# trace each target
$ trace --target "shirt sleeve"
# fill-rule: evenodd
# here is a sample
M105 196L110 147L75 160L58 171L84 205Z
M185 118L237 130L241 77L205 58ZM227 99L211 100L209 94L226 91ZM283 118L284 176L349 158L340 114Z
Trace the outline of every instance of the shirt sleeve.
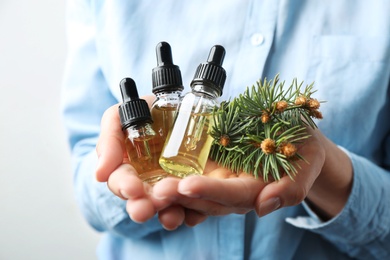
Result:
M326 222L322 222L310 208L304 202L304 206L309 215L306 217L302 216L295 218L287 218L286 221L296 227L306 229L319 234L331 242L342 251L355 258L362 259L387 259L390 255L390 173L374 164L368 160L353 153L347 152L351 159L354 171L353 185L351 193L346 205L340 214ZM387 148L389 145L389 141L387 141Z
M99 63L98 53L96 49L94 19L89 7L89 1L68 1L67 12L68 55L62 94L62 110L65 126L67 130L72 154L74 175L74 187L77 201L82 212L89 224L99 231L112 231L120 235L136 237L141 237L162 228L156 217L151 219L148 223L141 225L131 221L125 209L126 202L115 196L108 188L106 183L98 183L95 178L95 171L97 160L95 149L100 129L100 120L105 110L118 102L110 91Z

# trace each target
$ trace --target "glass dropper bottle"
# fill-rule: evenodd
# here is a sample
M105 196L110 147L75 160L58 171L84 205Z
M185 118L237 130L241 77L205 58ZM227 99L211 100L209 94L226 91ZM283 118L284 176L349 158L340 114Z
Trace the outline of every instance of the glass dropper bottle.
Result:
M150 111L147 102L144 100L139 98L136 85L133 79L129 78L124 78L120 83L120 88L122 96L123 102L119 107L119 112L122 129L126 135L125 144L129 160L132 165L136 170L141 180L148 183L153 184L167 175L167 174L159 165L158 161L161 149L154 145L152 140L157 136L151 125L153 123Z
M151 107L151 113L153 121L153 128L157 135L153 142L158 146L160 151L161 151L169 131L173 125L174 115L181 100L181 94L183 89L184 89L182 81L181 72L178 66L173 64L171 46L166 42L161 42L157 44L156 49L157 66L152 71L152 82L153 86L152 91L156 98Z
M211 48L207 62L199 65L195 73L194 78L191 83L191 91L184 96L177 110L173 126L169 133L163 148L159 162L162 168L169 173L181 177L196 174L202 174L205 167L213 140L209 133L213 125L213 110L219 105L216 99L222 95L222 91L226 78L226 73L222 66L225 54L225 50L221 45L216 45Z

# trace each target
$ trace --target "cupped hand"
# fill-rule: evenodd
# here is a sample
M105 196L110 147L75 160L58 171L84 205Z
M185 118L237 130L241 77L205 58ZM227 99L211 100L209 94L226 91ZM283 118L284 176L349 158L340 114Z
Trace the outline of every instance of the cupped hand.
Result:
M153 186L153 197L157 200L169 201L174 204L179 205L185 209L184 222L189 226L194 226L204 221L209 216L220 216L234 213L239 214L245 214L253 209L254 200L265 184L245 173L237 175L225 168L218 167L216 163L209 160L203 176L190 176L183 179L173 178L167 178L160 181ZM160 212L160 219L164 217L164 212Z
M317 129L308 128L308 132L311 136L299 147L298 152L307 161L299 161L298 174L292 179L286 175L279 180L265 183L260 178L256 179L250 175L243 173L236 175L224 168L220 168L214 163L209 162L203 176L190 176L181 180L166 180L155 187L154 195L165 199L171 198L184 207L196 212L200 212L204 215L224 215L232 213L245 213L254 209L259 217L266 215L282 207L294 206L305 200L314 211L324 220L330 219L340 213L348 199L352 188L353 172L351 161L347 154L327 138ZM168 182L175 187L180 195L169 194L169 190L164 190L163 185ZM200 223L203 219L191 216L191 223Z
M101 182L107 182L108 188L117 196L128 201L127 206L132 202L134 204L129 214L134 221L139 222L143 222L151 218L155 213L154 206L148 198L151 187L140 180L137 176L137 172L131 165L128 160L124 144L125 137L122 131L118 111L118 105L114 105L105 111L101 123L101 133L96 148L98 159L98 164L96 170L96 179ZM137 208L143 208L143 210L137 210Z
M145 222L153 217L158 213L160 222L166 229L170 230L174 229L183 223L185 214L190 215L197 216L197 221L202 221L206 218L200 214L189 209L186 209L180 205L168 199L157 199L152 195L153 187L149 184L141 181L136 171L129 162L124 144L125 137L121 127L118 111L118 105L114 105L105 111L101 123L101 133L96 147L96 151L98 156L98 164L96 170L96 179L100 182L107 182L108 188L117 196L127 201L126 205L126 209L130 217L134 222L141 223ZM154 97L153 96L142 97L151 104ZM177 189L170 191L170 193L177 193ZM167 186L168 191L173 186Z
M219 216L234 213L243 214L253 210L261 217L279 208L296 205L300 203L306 198L314 183L321 171L325 160L325 151L318 137L321 134L316 130L309 130L312 136L300 147L299 152L309 163L301 161L299 171L293 180L287 176L282 177L281 180L266 183L261 179L256 179L249 174L243 173L237 175L225 168L218 167L215 162L209 161L203 176L190 176L181 180L169 178L161 181L154 186L153 196L163 199L174 201L186 208L205 216ZM203 219L187 214L185 217L185 222L190 225L200 223ZM167 185L171 188L166 189Z
M102 118L101 133L96 150L100 161L96 170L96 177L98 181L107 182L109 189L120 198L127 200L126 209L133 221L142 223L150 219L157 213L161 223L167 230L172 230L185 223L191 227L202 222L209 216L220 216L234 213L242 215L254 209L259 216L263 216L279 208L300 204L306 197L327 218L331 217L338 213L342 208L349 195L352 179L352 170L349 158L335 145L323 136L319 130L307 129L312 136L299 148L299 152L308 162L300 161L298 173L293 180L286 176L277 181L266 183L245 173L235 174L225 168L218 167L215 162L209 161L207 165L203 176L190 176L183 179L169 177L160 181L153 187L139 179L137 173L128 160L124 145L124 135L121 129L118 112L118 104L107 110ZM341 171L345 171L343 175L336 175ZM151 97L146 97L147 101L151 101Z

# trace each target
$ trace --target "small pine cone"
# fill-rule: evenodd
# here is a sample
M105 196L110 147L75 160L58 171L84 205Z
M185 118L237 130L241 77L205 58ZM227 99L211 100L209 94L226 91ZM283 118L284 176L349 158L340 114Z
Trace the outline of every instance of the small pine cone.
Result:
M305 96L301 96L297 97L295 101L295 105L302 106L306 105L307 99Z
M219 142L220 144L221 145L225 147L229 145L230 141L230 137L227 135L222 135L220 138Z
M278 112L282 112L288 107L288 103L286 101L282 100L280 102L279 100L276 104L276 109Z
M270 114L268 112L264 111L263 110L261 117L262 124L263 122L264 124L268 122L269 122L270 118Z
M313 109L314 110L310 110L310 116L311 116L317 119L323 119L323 115L322 114L319 110Z
M271 154L275 152L276 148L276 146L275 141L269 138L265 138L261 143L261 146L260 146L262 150L265 154Z
M279 148L279 152L284 155L288 158L289 158L295 155L297 151L297 149L295 145L291 143L283 143Z
M320 106L320 102L316 99L310 99L307 103L308 107L311 109L318 109Z

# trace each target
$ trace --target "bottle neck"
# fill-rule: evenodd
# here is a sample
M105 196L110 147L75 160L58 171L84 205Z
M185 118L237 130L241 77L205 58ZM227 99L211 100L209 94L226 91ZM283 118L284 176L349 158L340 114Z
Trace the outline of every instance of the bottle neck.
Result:
M129 137L149 136L151 136L156 135L150 123L146 122L140 122L140 123L133 125L129 126L128 128L124 129L125 134Z
M165 91L167 92L162 91L155 94L156 98L159 99L172 100L176 99L180 99L182 91L171 91L173 92Z
M191 86L192 90L192 92L202 94L204 94L208 96L213 99L215 99L219 97L220 96L220 92L214 87L212 87L206 84L195 84Z

